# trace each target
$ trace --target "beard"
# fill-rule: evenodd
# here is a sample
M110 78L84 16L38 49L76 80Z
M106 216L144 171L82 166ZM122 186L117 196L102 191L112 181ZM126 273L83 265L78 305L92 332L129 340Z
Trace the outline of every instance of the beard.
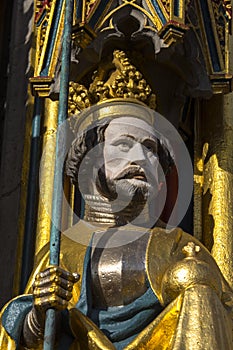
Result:
M154 190L159 186L154 186L149 182L147 182L147 178L141 168L137 166L132 166L121 172L123 173L114 179L107 178L105 174L104 167L99 170L97 179L96 186L101 195L108 198L110 200L114 200L118 198L120 200L129 202L132 200L145 201L153 197L157 194L158 190ZM140 176L140 178L136 177Z
M155 215L153 203L159 191L158 183L155 178L153 182L150 178L150 182L145 181L146 177L142 180L137 171L137 175L132 173L131 172L132 178L116 179L111 179L106 177L104 167L98 171L98 175L96 179L96 188L100 195L112 202L112 209L116 216L126 219L125 223L140 219L140 226L152 227L158 219L159 215ZM141 215L144 211L146 210L145 214ZM137 178L133 177L134 174Z
M137 179L131 178L133 179L123 179L117 180L107 179L107 185L111 192L116 194L118 198L127 199L144 199L144 200L148 199L150 193L152 189L152 186L146 182Z

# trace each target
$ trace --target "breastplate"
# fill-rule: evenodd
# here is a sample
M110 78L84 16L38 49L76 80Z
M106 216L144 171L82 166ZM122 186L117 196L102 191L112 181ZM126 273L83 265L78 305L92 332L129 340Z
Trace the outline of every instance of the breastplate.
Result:
M112 306L121 306L129 304L144 293L147 289L147 283L145 265L145 259L146 249L149 237L148 233L134 241L125 243L124 238L122 240L118 238L119 232L109 234L109 232L105 232L105 233L94 235L91 260L91 282L92 288L93 306L99 308L104 308ZM121 234L125 235L129 234L126 232L121 232ZM117 244L112 243L117 241Z

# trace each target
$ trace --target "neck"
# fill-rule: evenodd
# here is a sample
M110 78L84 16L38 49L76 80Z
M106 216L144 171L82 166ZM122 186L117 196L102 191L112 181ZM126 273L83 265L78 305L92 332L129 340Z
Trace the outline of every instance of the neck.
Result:
M114 201L110 201L106 198L102 196L98 195L84 195L85 205L85 209L84 220L99 225L117 226L121 226L125 225L129 223L133 224L138 225L148 226L150 221L149 209L146 200L132 200L129 204L122 202L121 203L117 202L117 206L118 210L114 209Z

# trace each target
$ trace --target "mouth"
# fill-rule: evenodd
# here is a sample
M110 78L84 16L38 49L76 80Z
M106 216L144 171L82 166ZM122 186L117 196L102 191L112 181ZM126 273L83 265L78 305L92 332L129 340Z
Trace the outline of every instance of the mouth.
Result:
M133 175L126 176L125 179L134 179L142 181L147 182L147 180L145 174L131 174Z
M147 179L145 173L142 168L141 168L137 166L134 166L130 167L121 172L116 178L116 180L129 179L134 179L142 181L147 182Z

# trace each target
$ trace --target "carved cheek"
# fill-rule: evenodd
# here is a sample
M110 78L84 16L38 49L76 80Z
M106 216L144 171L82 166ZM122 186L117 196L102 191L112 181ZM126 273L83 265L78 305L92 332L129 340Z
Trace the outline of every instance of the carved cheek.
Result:
M129 164L129 162L130 158L128 153L120 151L117 147L110 145L106 145L104 149L104 156L105 172L107 177L112 178L113 178Z
M158 155L152 155L148 157L147 167L149 171L153 176L156 180L157 182L158 178L158 167L160 166L158 157L156 156Z

